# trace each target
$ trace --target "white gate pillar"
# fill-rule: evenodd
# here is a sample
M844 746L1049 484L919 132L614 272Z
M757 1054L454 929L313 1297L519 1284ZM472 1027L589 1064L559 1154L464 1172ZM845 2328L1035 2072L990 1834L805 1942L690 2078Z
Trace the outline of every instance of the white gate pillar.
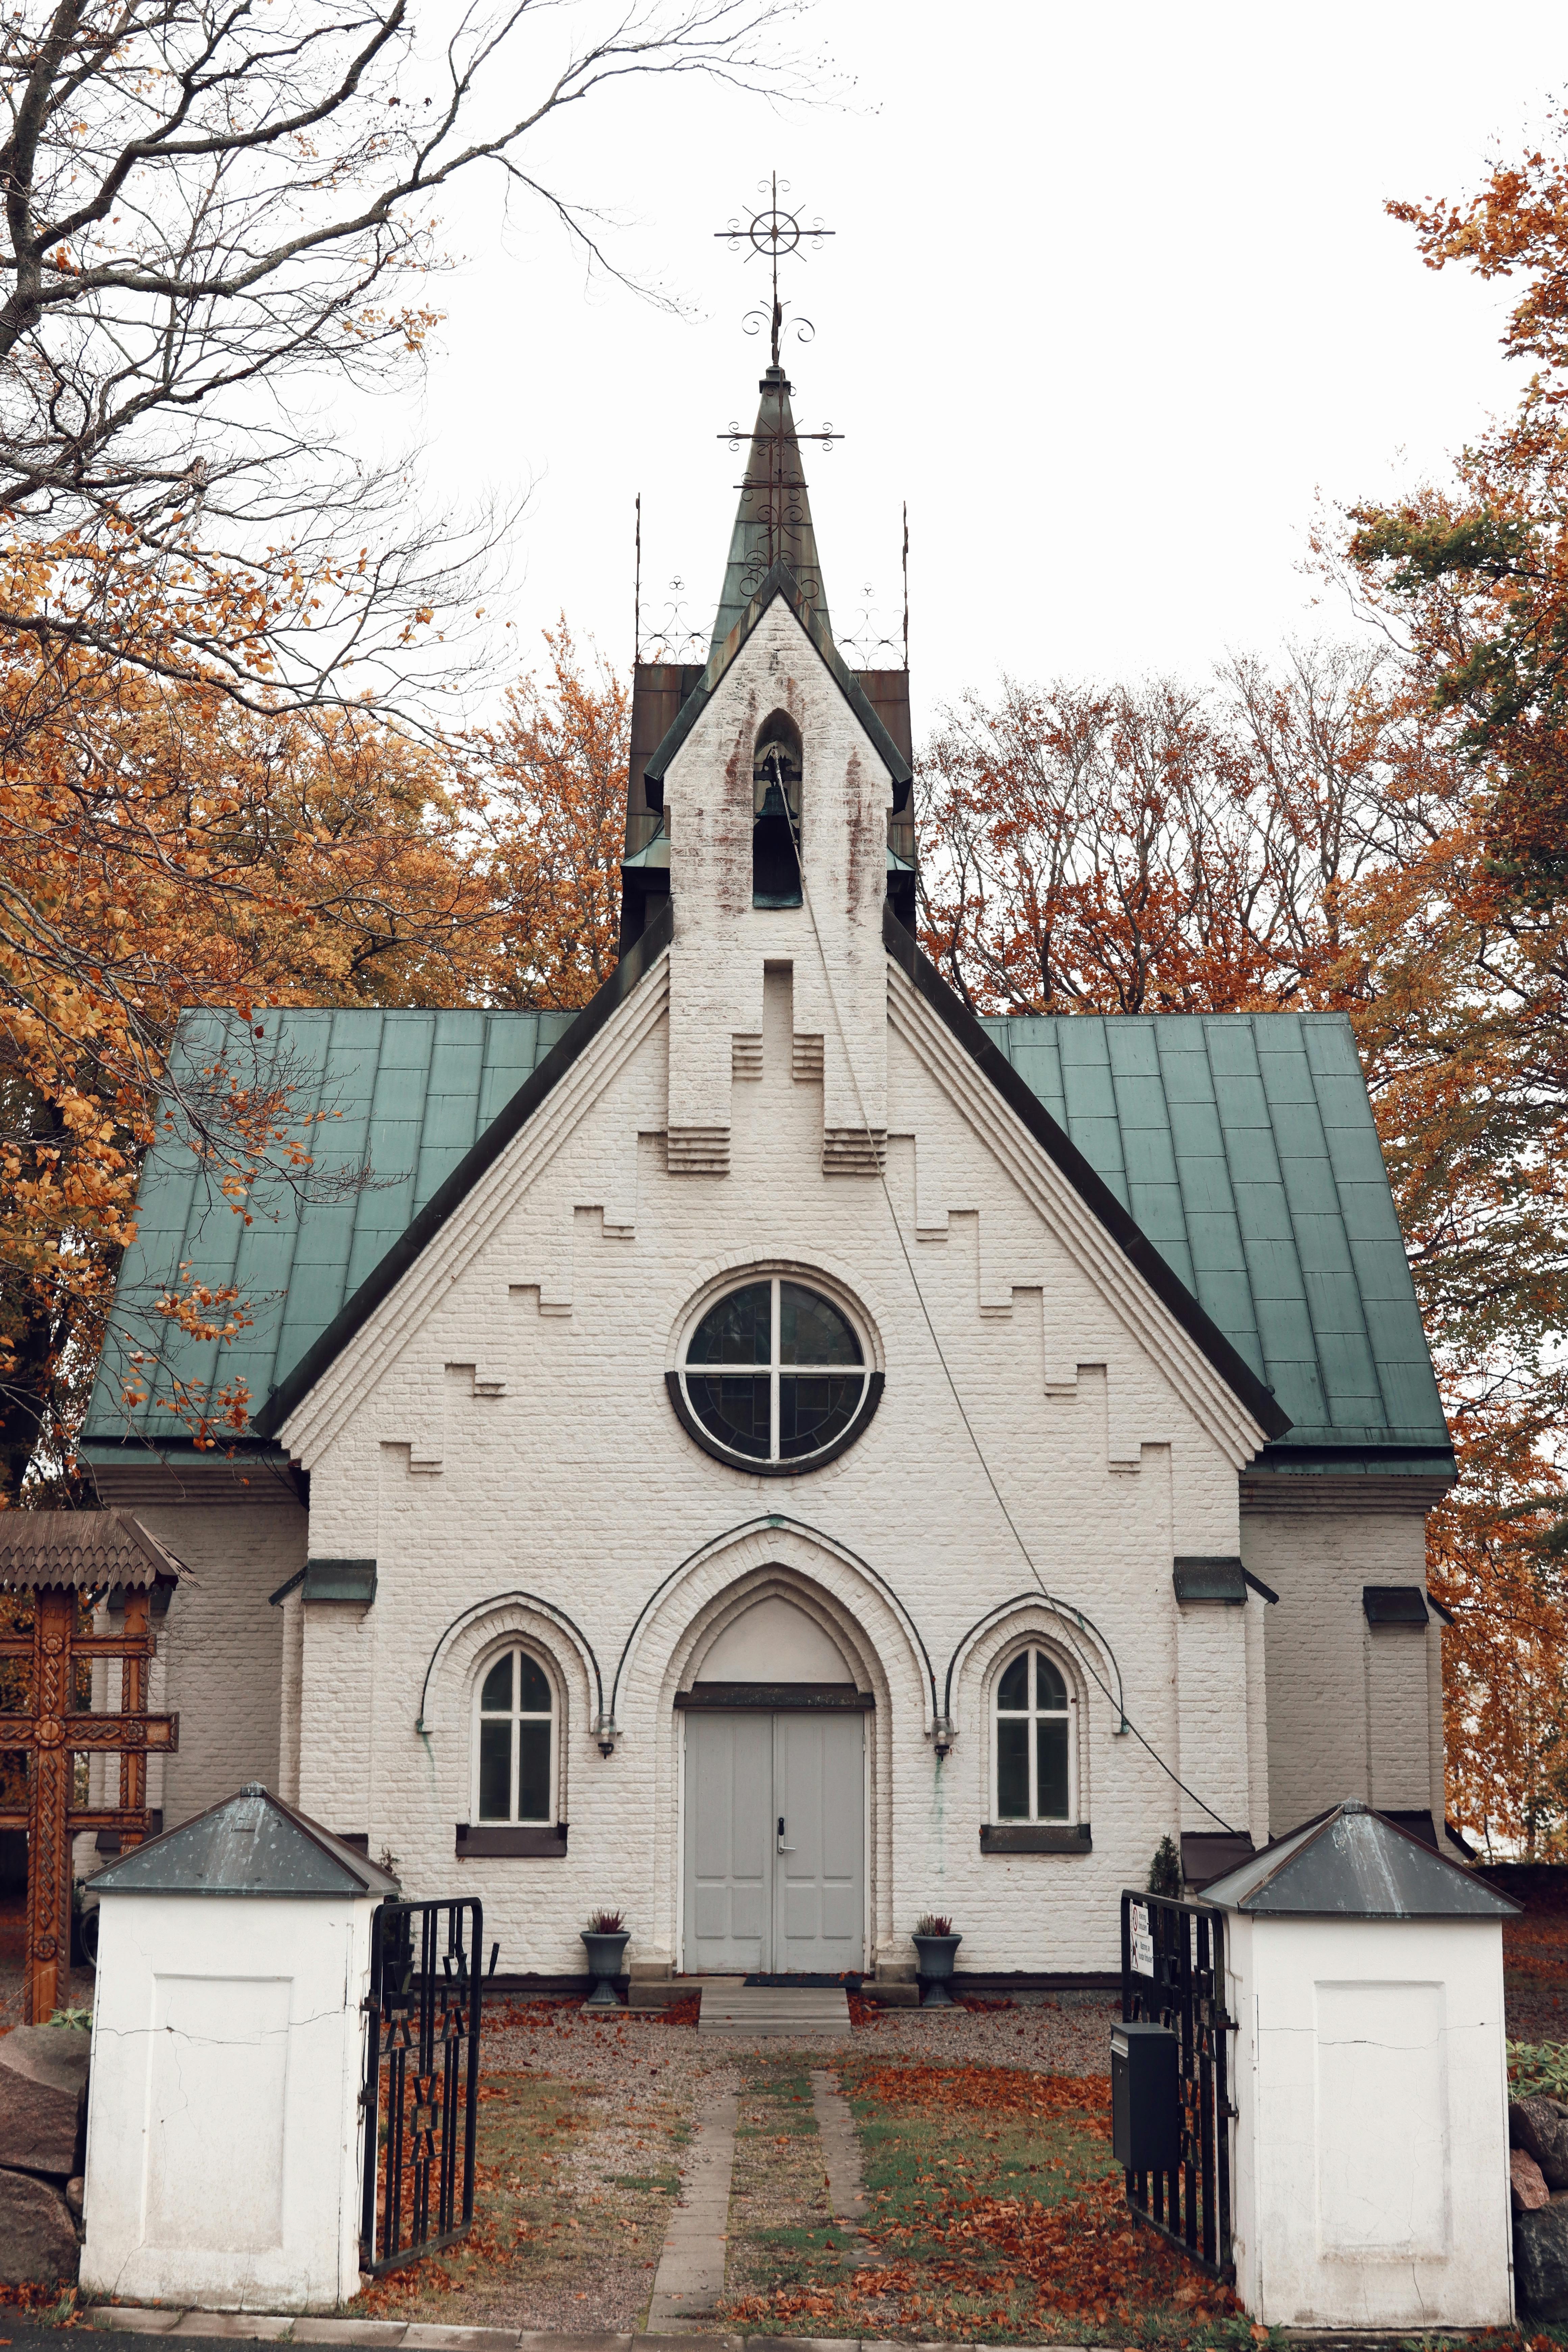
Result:
M1348 1801L1209 1885L1203 1899L1226 1910L1226 2007L1237 2028L1230 2085L1237 2111L1233 2168L1237 2291L1251 2317L1268 2326L1407 2330L1510 2326L1513 2317L1501 1922L1521 1907L1363 1804Z
M359 2288L363 2049L373 1912L398 1882L254 1782L221 1805L125 1853L92 1881L101 1901L86 2163L81 2285L90 2292L227 2309L285 2311L332 2308Z

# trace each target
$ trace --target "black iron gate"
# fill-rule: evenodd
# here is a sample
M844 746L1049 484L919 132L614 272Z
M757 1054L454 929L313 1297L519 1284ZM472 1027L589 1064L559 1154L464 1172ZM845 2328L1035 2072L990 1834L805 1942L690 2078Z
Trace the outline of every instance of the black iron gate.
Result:
M467 2235L473 2215L481 1990L482 1905L474 1898L425 1903L384 1902L374 1917L363 2107L365 2119L361 2268L377 2275Z
M1234 2029L1225 2009L1225 1925L1222 1912L1165 1897L1127 1892L1121 1895L1122 2013L1124 2021L1143 2021L1171 2027L1177 2038L1182 2121L1181 2162L1173 2171L1126 2174L1126 2196L1131 2209L1219 2278L1233 2279L1229 2123L1236 2112L1229 2100L1227 2034Z

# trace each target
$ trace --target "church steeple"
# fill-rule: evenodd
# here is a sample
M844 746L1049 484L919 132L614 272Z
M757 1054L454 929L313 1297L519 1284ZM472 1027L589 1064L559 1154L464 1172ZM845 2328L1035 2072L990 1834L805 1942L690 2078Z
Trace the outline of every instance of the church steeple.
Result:
M826 630L830 625L799 442L790 403L792 385L776 360L761 381L759 408L751 440L710 652L717 652L776 561L787 563L806 602ZM805 436L825 441L837 436L826 433Z

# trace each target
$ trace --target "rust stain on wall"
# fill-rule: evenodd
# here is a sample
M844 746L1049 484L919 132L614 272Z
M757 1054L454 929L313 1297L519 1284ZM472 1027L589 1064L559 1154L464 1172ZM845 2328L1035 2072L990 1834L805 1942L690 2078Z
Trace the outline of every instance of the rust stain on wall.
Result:
M734 917L750 906L752 898L752 863L751 844L752 792L752 751L758 727L755 689L749 693L738 720L733 745L726 764L723 819L714 844L713 874L718 908L722 914Z
M874 828L862 790L862 771L858 747L851 750L846 770L846 803L847 843L847 909L857 911L860 908L868 854L873 845Z

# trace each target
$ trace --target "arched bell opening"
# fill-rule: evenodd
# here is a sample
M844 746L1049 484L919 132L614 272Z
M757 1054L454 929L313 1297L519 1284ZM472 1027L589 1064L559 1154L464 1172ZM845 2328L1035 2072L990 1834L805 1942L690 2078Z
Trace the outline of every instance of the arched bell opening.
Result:
M753 906L762 908L793 908L802 905L800 862L802 836L802 802L803 747L799 730L786 711L773 711L758 732L753 757Z

